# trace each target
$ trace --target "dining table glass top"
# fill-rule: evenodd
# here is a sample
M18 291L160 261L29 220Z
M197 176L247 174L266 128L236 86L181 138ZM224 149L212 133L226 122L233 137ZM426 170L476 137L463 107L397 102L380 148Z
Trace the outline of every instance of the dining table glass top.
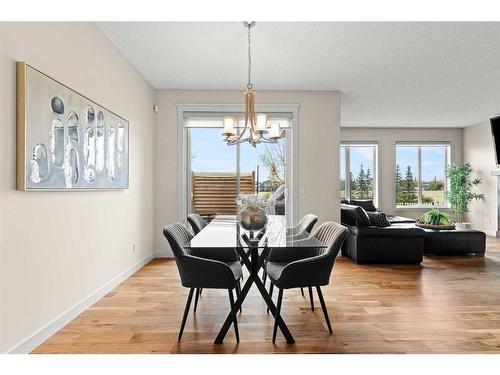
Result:
M237 219L236 215L217 215L212 221L195 236L189 243L184 246L188 249L219 248L245 248L250 245L244 239L250 237L250 233L241 227ZM314 237L304 236L287 236L287 225L285 216L279 215L268 215L268 222L263 235L259 240L255 240L255 245L261 248L326 248L325 244ZM259 233L254 233L255 237Z

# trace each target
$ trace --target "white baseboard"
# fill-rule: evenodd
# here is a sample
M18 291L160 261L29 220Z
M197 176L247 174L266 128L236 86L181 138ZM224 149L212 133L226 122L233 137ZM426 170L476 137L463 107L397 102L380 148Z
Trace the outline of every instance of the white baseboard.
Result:
M172 255L171 251L165 250L154 251L154 258L173 258L173 253Z
M17 354L25 354L29 353L61 329L67 324L111 291L154 258L154 253L151 253L146 256L95 291L83 300L61 314L52 321L12 348L6 353Z

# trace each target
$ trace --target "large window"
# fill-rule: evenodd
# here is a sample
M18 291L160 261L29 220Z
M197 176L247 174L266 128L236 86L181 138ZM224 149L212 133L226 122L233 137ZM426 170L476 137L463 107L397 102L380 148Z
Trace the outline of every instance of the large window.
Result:
M395 187L396 198L396 207L447 207L447 203L445 197L445 192L447 188L446 169L450 159L450 144L446 143L426 143L422 144L408 143L396 143L396 152Z
M340 187L342 199L373 199L377 206L377 169L378 145L373 143L342 143L340 149Z

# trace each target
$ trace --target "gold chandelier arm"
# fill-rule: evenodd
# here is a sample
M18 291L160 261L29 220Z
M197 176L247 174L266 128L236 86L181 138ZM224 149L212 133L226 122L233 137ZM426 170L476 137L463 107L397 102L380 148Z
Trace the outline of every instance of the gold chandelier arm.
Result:
M252 136L256 135L256 122L255 103L255 91L252 91L250 97L250 114L251 124Z
M239 134L238 138L242 138L246 131L248 126L248 111L249 101L249 97L248 93L249 91L248 89L244 92L245 98L245 122L243 131Z

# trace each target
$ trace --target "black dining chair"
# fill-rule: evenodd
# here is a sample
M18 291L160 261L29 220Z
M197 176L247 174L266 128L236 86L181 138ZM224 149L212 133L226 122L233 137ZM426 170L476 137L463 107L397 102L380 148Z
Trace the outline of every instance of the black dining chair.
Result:
M287 229L287 235L288 239L299 239L304 238L309 236L314 226L317 222L319 218L315 215L311 214L307 214L303 216L297 225L293 227ZM314 306L313 293L312 288L309 288L309 296L310 300L311 308L314 312ZM266 279L267 277L264 269L262 280L265 285ZM301 287L301 293L304 297L304 291Z
M290 238L300 239L309 236L314 226L317 222L319 218L315 215L311 214L305 214L296 226L287 229L287 236ZM314 307L313 292L311 287L308 289L309 293L309 297L312 311L314 311ZM304 297L304 291L301 287L301 293Z
M238 258L234 250L228 251L224 251L221 249L214 249L200 253L184 248L190 242L193 236L183 225L177 223L166 226L163 231L164 235L167 239L173 252L176 263L180 274L182 286L190 289L186 304L178 338L180 342L189 311L193 295L196 289L206 288L211 289L224 289L228 290L231 312L233 316L234 328L237 342L239 342L239 335L235 309L234 304L233 289L235 289L242 274L242 269Z
M303 216L297 225L293 227L287 229L287 236L300 236L302 235L311 233L312 230L314 226L317 222L319 218L315 215L311 214L305 214L307 215Z
M199 214L195 213L192 213L187 216L187 220L191 227L193 231L194 235L197 235L205 226L206 228L207 223ZM195 290L195 297L194 312L196 312L199 298L200 297L202 293L202 289L200 288Z
M271 282L270 293L271 297L274 285L279 289L275 318L275 322L273 332L273 343L275 342L277 330L277 318L280 313L282 304L283 292L285 289L311 287L315 287L317 291L324 315L330 334L332 334L332 328L322 293L321 287L329 284L330 277L333 266L342 244L346 238L348 233L348 229L342 225L332 222L325 222L316 230L312 236L324 243L328 247L324 248L289 248L271 249L266 265L265 265L267 273Z
M199 214L195 213L192 213L187 216L187 220L189 223L192 229L193 229L194 235L196 235L205 227L206 227L207 223Z

